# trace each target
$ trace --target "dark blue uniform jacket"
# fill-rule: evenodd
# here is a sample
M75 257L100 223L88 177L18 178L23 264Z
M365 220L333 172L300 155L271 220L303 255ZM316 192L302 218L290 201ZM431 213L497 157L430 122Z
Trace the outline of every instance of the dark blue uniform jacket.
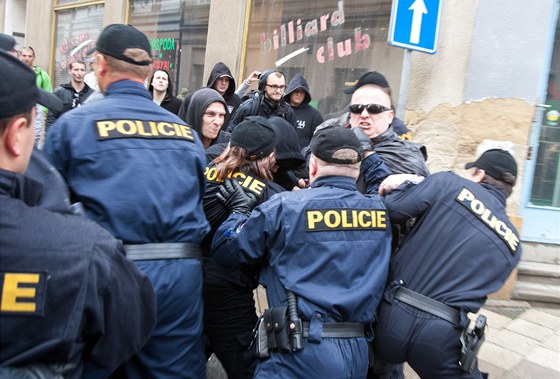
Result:
M155 322L155 295L149 280L125 256L121 245L102 228L81 217L50 212L36 206L41 198L42 187L38 182L0 169L0 285L2 305L0 309L0 366L22 366L33 363L58 364L63 370L66 378L81 378L84 363L103 368L110 372L144 345L151 335Z
M64 115L53 124L45 144L44 151L51 162L62 174L67 182L73 196L72 200L82 202L89 217L127 243L170 242L183 242L200 243L209 229L202 207L201 197L204 192L204 181L205 155L197 133L184 124L182 120L151 101L149 92L139 83L124 80L111 84L108 88L103 99L90 103Z
M314 182L312 188L278 194L256 208L248 219L241 214L233 214L218 228L212 244L212 251L216 259L226 265L238 266L242 263L251 263L265 260L259 280L267 289L267 296L270 307L285 305L286 289L298 295L299 315L306 321L320 313L326 322L359 322L366 323L372 321L386 281L390 252L390 228L384 205L378 196L370 197L357 192L354 179L346 177L324 177Z
M517 231L507 217L505 209L506 199L504 194L492 186L475 183L450 172L432 174L417 186L412 185L392 192L384 199L392 221L401 221L413 217L418 217L418 221L409 236L391 262L391 274L394 281L402 280L404 286L447 305L470 312L477 312L489 294L498 291L521 258L521 245Z

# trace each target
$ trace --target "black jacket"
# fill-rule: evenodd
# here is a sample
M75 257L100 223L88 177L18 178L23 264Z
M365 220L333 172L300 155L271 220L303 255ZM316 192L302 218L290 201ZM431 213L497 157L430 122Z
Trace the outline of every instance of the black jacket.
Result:
M289 83L284 96L284 100L288 103L290 103L289 98L294 91L299 89L304 91L306 95L304 101L298 106L292 106L296 117L296 130L300 145L302 148L309 145L309 144L317 126L321 124L324 120L320 112L309 104L312 99L311 96L308 83L301 74L297 74Z
M296 119L294 111L288 103L282 99L278 102L272 102L266 99L264 95L264 90L267 78L272 72L281 72L277 70L267 70L260 75L258 87L258 91L254 93L245 101L241 105L232 117L227 129L228 132L232 132L235 127L248 116L253 116L257 115L262 117L269 118L273 116L277 116L285 119L296 128Z
M212 88L217 79L224 76L228 76L230 79L229 87L224 94L223 97L227 105L228 111L222 130L225 131L229 123L234 112L237 110L241 103L241 98L235 94L236 84L229 68L223 62L218 62L211 71L206 87ZM182 119L187 122L186 117L190 101L195 91L186 95L184 100L177 115Z
M47 116L46 122L46 126L47 130L56 119L62 114L74 108L81 106L85 101L94 91L86 83L81 92L76 92L70 83L64 84L54 90L53 93L61 99L63 104L63 109L59 112L54 111L49 109Z
M182 104L181 100L174 96L173 95L173 86L170 79L169 81L165 96L160 105L163 108L176 115L177 115L179 111ZM150 80L148 90L153 98L153 87L152 82L156 71L163 71L167 73L168 79L170 78L169 73L165 70L157 70L152 73L152 76Z

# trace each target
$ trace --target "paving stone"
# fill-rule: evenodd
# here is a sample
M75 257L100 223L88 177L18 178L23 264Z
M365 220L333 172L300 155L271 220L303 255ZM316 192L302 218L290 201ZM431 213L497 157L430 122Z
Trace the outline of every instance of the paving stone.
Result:
M505 316L489 310L487 309L481 309L480 313L484 314L487 318L487 324L489 329L496 330L500 330L504 328L513 321L511 318ZM476 315L470 319L474 320L476 319Z
M545 327L523 319L518 319L513 321L507 325L506 329L520 334L527 337L534 339L538 341L541 341L550 336L554 333L551 329Z
M490 362L494 365L505 370L508 370L520 363L523 359L523 355L512 351L503 347L490 342L486 341L482 346L479 353L479 360L486 362Z
M504 329L494 334L487 333L487 341L495 344L505 348L511 351L519 353L525 355L534 348L538 345L538 341L521 335L506 329Z
M510 370L502 373L496 377L490 376L490 378L501 379L518 379L539 378L541 379L558 378L558 372L534 363L524 360L519 364L514 367Z
M560 338L560 332L556 332L551 335L547 338L542 341L541 342L541 346L545 348L549 349L558 353L560 353ZM560 360L560 354L559 355L558 359Z
M547 349L540 346L533 350L526 359L529 361L556 371L557 375L556 377L560 377L560 355L556 352L552 350Z
M507 370L483 359L481 359L480 353L479 355L479 360L478 365L479 369L481 372L489 374L490 379L491 378L497 378L504 373L507 373Z
M404 371L405 379L420 379L420 378L412 368L406 363L404 365Z
M560 330L560 317L541 311L536 310L534 309L530 309L523 313L520 318L553 330Z

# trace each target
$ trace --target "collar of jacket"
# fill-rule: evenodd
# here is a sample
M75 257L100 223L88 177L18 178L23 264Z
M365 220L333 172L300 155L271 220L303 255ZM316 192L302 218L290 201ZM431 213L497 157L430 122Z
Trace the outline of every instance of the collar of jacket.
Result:
M124 79L116 82L111 83L108 87L105 92L105 97L116 95L127 94L139 96L144 97L151 101L151 95L143 84L133 81Z
M313 188L322 187L334 187L348 190L352 191L356 191L356 181L354 178L343 176L327 176L323 177L318 177L313 183L311 187Z
M41 196L43 189L40 183L24 176L10 171L0 169L0 194L8 196L22 201L29 206L35 206L38 202Z

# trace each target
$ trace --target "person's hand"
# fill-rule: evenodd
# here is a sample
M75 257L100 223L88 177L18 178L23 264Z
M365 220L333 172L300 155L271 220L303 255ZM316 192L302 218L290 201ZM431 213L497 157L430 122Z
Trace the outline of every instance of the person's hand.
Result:
M389 193L403 184L403 183L408 182L415 184L419 183L426 178L425 177L412 174L395 174L389 176L383 180L379 187L378 191L379 195L384 195Z
M374 152L374 147L372 142L365 132L360 128L361 127L356 126L352 128L352 130L360 142L362 147L364 157L366 157L370 155ZM370 153L366 155L366 152Z
M247 78L245 81L249 85L258 80L259 80L261 73L260 71L253 71Z
M258 203L259 199L256 194L249 191L246 192L236 179L225 179L224 184L219 187L219 191L216 196L227 208L230 213L239 213L249 215L253 209Z

